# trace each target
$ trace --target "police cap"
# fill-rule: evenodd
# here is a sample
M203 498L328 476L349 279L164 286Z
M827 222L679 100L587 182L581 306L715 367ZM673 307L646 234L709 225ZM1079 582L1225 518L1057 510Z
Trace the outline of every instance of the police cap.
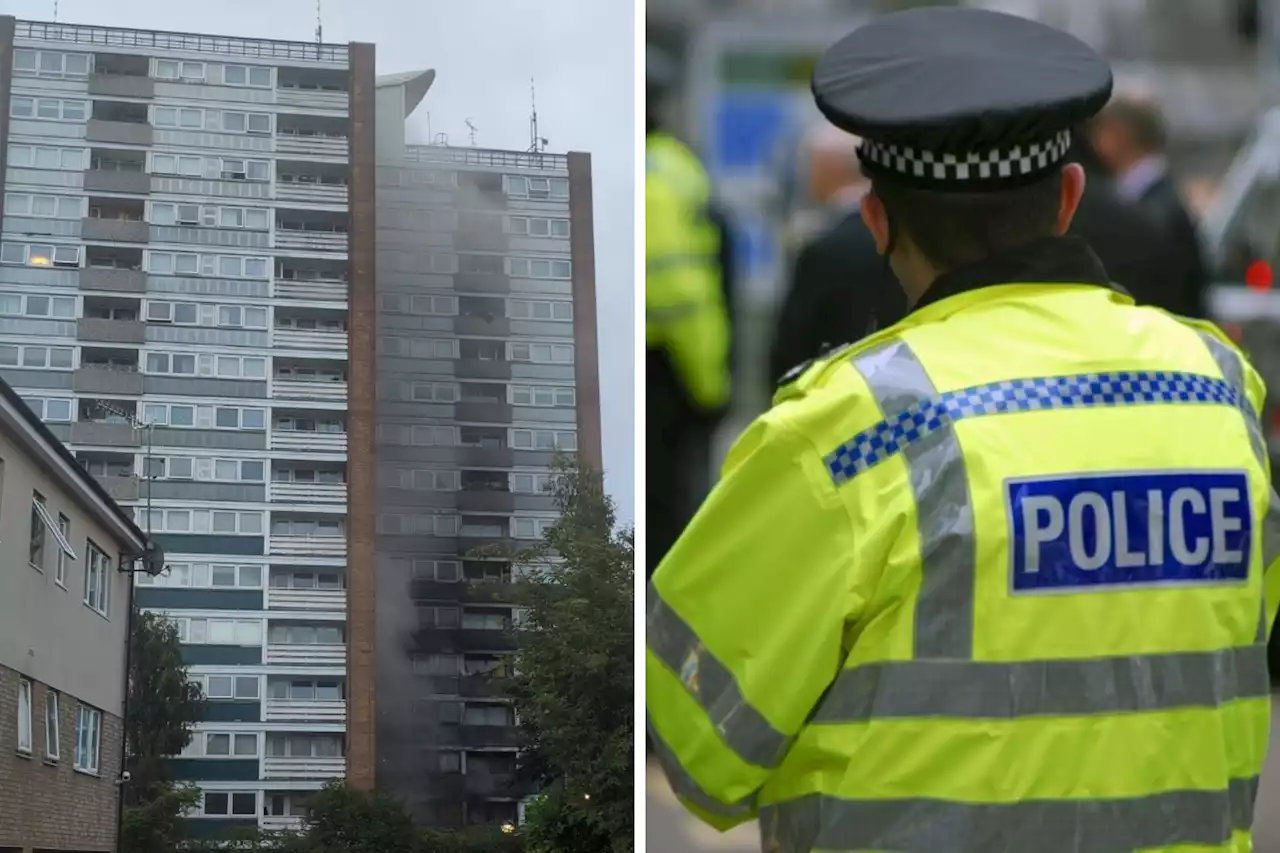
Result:
M1034 182L1067 160L1072 128L1094 116L1108 101L1113 86L1109 64L1085 43L1068 34L1032 20L982 9L931 7L890 14L856 30L828 50L816 64L811 85L819 110L837 127L864 138L858 154L867 172L924 189L971 192L1006 189Z

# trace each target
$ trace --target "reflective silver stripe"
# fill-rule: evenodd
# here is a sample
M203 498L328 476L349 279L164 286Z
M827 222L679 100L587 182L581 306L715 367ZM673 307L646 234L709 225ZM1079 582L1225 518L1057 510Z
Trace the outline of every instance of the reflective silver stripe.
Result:
M705 647L692 628L664 602L651 583L648 593L649 599L646 629L647 646L684 684L690 695L695 698L729 748L745 761L767 769L778 766L792 739L778 731L745 699L733 674Z
M1004 719L1042 715L1069 716L1153 711L1192 707L1218 707L1235 699L1267 697L1270 693L1265 643L1217 651L1086 659L1020 661L1007 663L938 660L881 662L844 670L827 693L810 724L839 724L886 718L935 717L970 719Z
M706 793L684 769L669 746L652 725L647 722L647 729L654 752L672 789L678 796L708 813L734 819L749 819L755 811L755 799L754 795L731 805L723 803Z
M714 264L718 257L717 253L710 251L698 252L672 253L647 258L646 265L646 275L656 275L678 269L692 267L700 267Z
M1265 433L1258 413L1253 407L1246 393L1244 377L1244 363L1242 357L1213 335L1200 330L1199 335L1215 361L1225 380L1238 391L1242 404L1241 412L1255 457L1264 470L1268 468L1269 455ZM1264 571L1280 557L1280 510L1273 490L1270 499L1269 509L1262 521L1262 550ZM1256 638L1265 643L1268 633L1267 610L1265 599L1262 604Z
M1238 391L1242 402L1241 414L1244 418L1252 447L1259 464L1265 467L1268 457L1267 445L1263 428L1258 413L1254 409L1247 395L1244 379L1244 365L1239 355L1214 336L1201 331L1199 335L1214 359L1225 380Z
M1045 853L1121 853L1182 845L1224 845L1234 832L1251 828L1258 783L1257 777L1230 781L1227 790L1167 792L1132 798L1039 800L1000 804L965 803L932 799L905 799L849 800L817 795L762 808L760 819L765 848L773 853L797 853L851 851L892 851L898 853L994 853L1001 851Z
M914 658L934 658L967 659L972 655L976 561L973 511L964 456L949 417L942 426L903 449L915 502L922 563L922 584L915 610ZM855 359L853 363L870 388L886 420L922 400L936 399L939 394L916 355L904 341L896 340L881 348Z

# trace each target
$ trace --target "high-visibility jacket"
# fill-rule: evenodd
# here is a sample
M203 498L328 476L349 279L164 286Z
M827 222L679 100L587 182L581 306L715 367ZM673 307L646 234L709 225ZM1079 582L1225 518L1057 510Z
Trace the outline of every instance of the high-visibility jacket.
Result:
M646 348L665 353L691 404L711 412L727 404L730 393L730 328L719 266L720 233L708 214L711 197L709 177L695 156L675 138L663 133L650 133L646 145Z
M785 388L731 450L719 485L651 579L647 619L646 684L650 735L676 792L696 815L722 829L758 816L767 852L872 851L879 853L1173 853L1249 850L1253 802L1267 744L1270 709L1265 640L1280 597L1280 502L1274 497L1260 423L1264 386L1239 351L1211 324L1174 318L1109 289L1088 250L1066 238L1038 250L1067 260L1069 272L1016 263L1028 283L996 285L998 274L918 307L902 322L823 358Z

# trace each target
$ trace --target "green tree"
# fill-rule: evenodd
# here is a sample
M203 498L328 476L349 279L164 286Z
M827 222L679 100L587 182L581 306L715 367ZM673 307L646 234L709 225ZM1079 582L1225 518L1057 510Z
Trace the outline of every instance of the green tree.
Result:
M309 853L417 853L418 835L407 812L397 800L382 792L369 793L349 786L342 780L335 780L308 798L306 808L306 824L299 847Z
M524 832L530 848L563 853L629 853L633 849L634 531L617 528L615 504L604 491L602 475L561 459L556 465L554 493L561 516L540 545L515 557L526 569L516 597L524 612L520 625L516 670L508 690L519 712L528 760L552 793L544 797L541 819L530 821Z
M129 679L125 727L127 783L123 784L124 810L121 829L124 852L131 853L169 853L184 836L182 813L198 801L199 792L187 785L175 785L168 776L165 757L178 754L191 740L193 725L200 719L203 700L199 686L188 680L175 625L156 614L135 612L130 639Z

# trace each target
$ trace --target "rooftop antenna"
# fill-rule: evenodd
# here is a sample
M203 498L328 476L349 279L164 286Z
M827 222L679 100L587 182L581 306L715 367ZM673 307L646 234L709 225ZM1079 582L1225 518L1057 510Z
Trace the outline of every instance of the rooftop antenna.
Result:
M536 88L534 79L531 77L531 101L532 109L530 119L530 145L528 149L528 153L542 153L549 144L547 139L539 135L536 105Z
M476 136L478 129L473 123L470 118L465 120L465 124L468 129L470 145L474 148L476 145Z
M316 43L319 45L323 43L322 30L322 8L321 6L322 0L316 0L316 18L317 24L315 32Z
M58 20L59 4L58 0L53 0L53 21L56 23Z
M437 146L448 147L448 135L444 132L436 133L431 144Z

